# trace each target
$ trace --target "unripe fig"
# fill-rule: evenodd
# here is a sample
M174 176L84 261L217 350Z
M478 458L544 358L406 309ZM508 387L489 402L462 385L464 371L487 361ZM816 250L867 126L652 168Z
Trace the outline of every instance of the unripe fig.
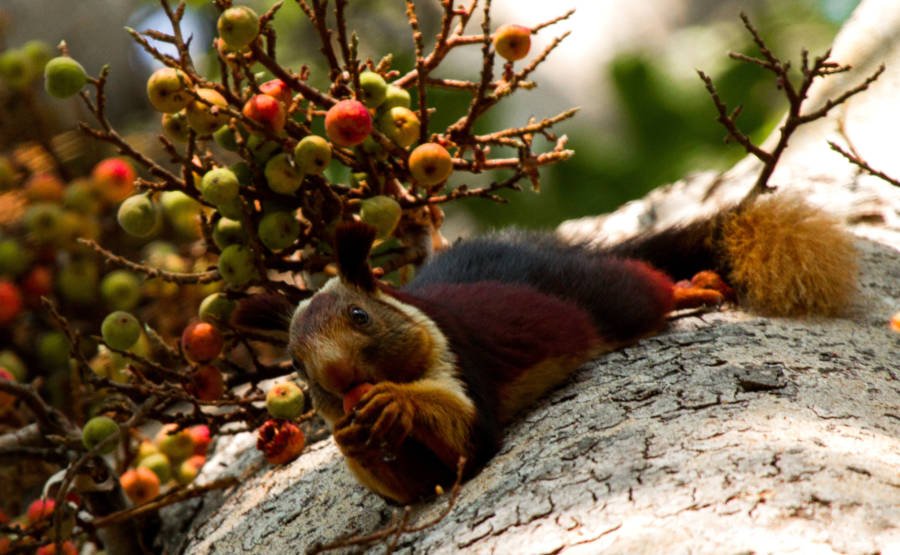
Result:
M146 468L152 471L158 478L161 484L167 483L172 477L172 466L167 456L161 452L149 455L140 460L138 464L138 468Z
M147 81L147 94L150 102L157 111L168 113L174 113L186 107L194 100L189 91L192 85L187 75L179 69L165 67L155 71Z
M287 153L282 153L274 156L267 162L264 171L268 186L272 191L283 194L292 194L300 188L303 180L303 174L292 163L291 158Z
M114 436L118 438L120 432L119 427L115 420L106 416L95 416L86 423L82 430L82 442L87 449L92 449L96 446L104 442L109 438ZM118 439L114 440L109 440L99 452L102 454L108 454L113 452L116 448L118 444Z
M332 156L331 146L325 138L317 135L308 135L299 141L294 150L294 161L298 169L301 174L321 174L327 168Z
M227 322L231 314L237 303L227 298L224 294L216 292L209 295L200 303L198 315L201 320L215 322Z
M442 146L436 143L425 143L414 149L408 158L408 166L410 173L417 183L426 186L436 185L449 177L453 169L452 159L448 151Z
M194 99L187 105L186 115L189 126L201 136L207 136L211 134L227 121L227 113L222 109L228 106L226 99L214 89L202 88L195 91L198 97L204 100Z
M0 239L0 276L16 277L22 274L27 268L30 262L30 255L18 240L11 238Z
M243 245L229 245L221 252L218 263L218 269L224 281L228 284L233 286L240 287L247 284L257 276L254 258L250 249Z
M394 107L398 106L406 108L410 108L411 104L411 98L408 91L400 87L393 85L389 85L387 89L385 98L379 107L379 112L384 112Z
M40 365L49 372L53 372L59 370L68 368L69 362L70 343L66 335L59 331L51 331L40 334L36 346L36 352Z
M243 229L240 221L223 217L217 221L213 231L212 238L217 247L221 250L232 244L245 244L247 237Z
M360 144L371 133L373 125L371 115L364 104L356 100L341 100L330 108L326 114L325 125L326 133L331 141L339 146L349 147Z
M261 242L269 249L273 251L284 249L292 245L296 240L300 232L300 225L295 215L289 212L279 211L266 213L260 221L258 228L258 235Z
M8 49L0 54L0 78L11 90L23 89L30 84L32 76L29 70L29 65L27 57L21 49Z
M220 37L224 42L226 48L236 51L244 49L255 39L259 32L259 19L256 13L250 8L246 6L235 6L225 10L220 16L217 23L217 29Z
M58 204L54 204L46 202L43 202L30 205L24 214L23 221L25 228L28 232L31 239L40 244L48 244L58 242L62 237L64 233L63 217L64 213Z
M62 56L51 59L44 68L45 88L49 95L59 98L67 98L78 93L87 82L87 75L82 65L70 57L66 56Z
M112 310L119 310L126 311L134 309L141 299L140 280L136 274L127 270L115 270L104 276L100 284L100 293L107 307Z
M161 429L156 436L155 441L159 450L163 453L173 462L184 460L193 454L194 446L190 433L185 428L175 432L177 425L173 424L166 424Z
M61 268L56 277L56 288L60 295L67 301L76 304L85 305L95 302L97 294L97 285L99 281L99 270L95 262L88 260L76 260Z
M531 42L531 29L522 25L510 24L505 24L498 28L493 37L493 45L496 52L504 58L512 62L523 58L529 53Z
M386 136L400 146L405 148L418 140L420 132L420 121L416 113L409 109L404 107L397 106L389 109L380 116L378 120L378 127Z
M386 98L388 87L383 77L379 74L373 71L365 71L359 74L360 86L362 93L362 100L365 105L370 108L377 108Z
M206 457L202 455L195 455L190 457L179 465L175 475L176 480L179 484L186 485L192 482L199 473L206 461Z
M240 184L235 174L229 168L219 167L206 172L202 178L199 189L204 200L214 205L218 205L230 202L237 198L239 192Z
M164 113L161 120L161 124L164 135L172 141L180 143L188 142L190 128L187 121L186 111L182 110L172 113Z
M116 311L107 315L104 319L101 325L101 334L104 340L110 347L120 350L126 350L133 346L138 340L141 334L141 326L139 321L130 313L123 311Z
M144 194L138 194L125 199L119 207L117 214L117 220L123 230L136 237L148 237L156 230L160 220L160 215L156 205L150 199L148 195Z
M274 386L267 392L266 399L266 407L269 413L273 418L288 419L294 419L302 414L304 406L304 395L299 386L292 382L283 382Z
M399 222L402 214L402 210L400 204L392 198L384 195L379 195L374 197L363 199L360 204L360 217L362 221L372 226L376 229L376 236L380 239L384 239L391 235Z

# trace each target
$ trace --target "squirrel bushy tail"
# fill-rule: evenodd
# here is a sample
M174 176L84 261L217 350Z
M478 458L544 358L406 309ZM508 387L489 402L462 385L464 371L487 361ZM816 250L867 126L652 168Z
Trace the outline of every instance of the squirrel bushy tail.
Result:
M697 272L710 269L717 270L737 292L742 305L755 312L771 316L838 315L847 308L856 289L857 256L852 237L836 219L796 197L775 195L758 200L749 206L734 208L711 218L637 237L603 250L614 255L645 260L677 279L688 279Z

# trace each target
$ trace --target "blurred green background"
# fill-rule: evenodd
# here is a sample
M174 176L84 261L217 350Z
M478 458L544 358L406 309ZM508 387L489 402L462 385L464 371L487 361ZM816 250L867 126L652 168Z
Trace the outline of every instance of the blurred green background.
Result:
M759 141L775 127L786 105L767 74L759 68L727 59L728 50L755 53L749 35L742 29L738 14L745 10L776 53L797 61L802 46L816 54L826 48L859 0L730 1L724 0L646 0L637 7L623 0L562 0L552 3L511 0L495 0L495 27L505 21L533 25L573 7L578 10L573 18L541 32L531 56L557 34L569 29L574 34L533 76L540 86L506 101L481 122L480 132L525 124L529 117L545 118L576 104L583 108L579 115L557 127L577 153L573 160L542 170L542 191L504 192L508 206L473 198L447 207L449 236L512 224L524 227L551 227L568 218L607 212L653 188L699 170L727 168L744 155L740 147L725 144L711 102L693 68L710 72L728 105L743 104L740 127ZM67 39L73 54L94 75L104 62L112 65L110 109L114 122L130 133L152 135L158 131L159 116L149 108L144 95L144 81L154 67L132 43L122 27L169 29L156 2L127 0L5 0L0 6L5 18L0 47L14 47L36 37L52 44ZM361 37L361 54L377 60L392 52L395 68L405 73L412 65L412 47L402 2L383 0L350 1L349 22ZM288 0L276 19L280 60L296 70L306 63L312 70L312 83L324 84L318 40L295 2ZM191 1L186 26L194 36L195 59L207 59L206 71L215 73L217 66L208 54L218 12L208 2ZM428 103L439 108L431 123L432 132L456 120L467 109L468 96L435 90ZM478 54L477 48L449 57L436 76L477 79ZM426 38L436 34L436 0L416 1ZM0 150L29 131L0 120ZM71 115L64 125L86 116L74 102L64 107ZM262 12L273 3L269 0L246 1ZM472 186L505 176L501 173L469 181Z

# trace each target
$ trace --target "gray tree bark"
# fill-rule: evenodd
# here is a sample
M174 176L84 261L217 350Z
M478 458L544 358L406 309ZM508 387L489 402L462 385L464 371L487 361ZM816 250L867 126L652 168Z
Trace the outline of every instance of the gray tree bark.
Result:
M883 60L889 69L875 85L830 117L800 130L770 183L802 195L847 219L858 239L861 260L859 296L847 318L823 320L766 319L734 309L675 320L667 332L591 362L507 431L504 448L480 474L465 484L451 512L432 528L398 538L397 551L413 553L732 553L737 552L898 553L900 544L900 335L889 331L887 321L900 305L900 189L859 173L826 146L825 139L836 138L839 118L857 147L872 165L900 177L896 135L900 120L896 99L900 78L900 12L892 0L865 0L836 41L833 58L858 68L849 74L821 81L808 105L813 106L859 80ZM251 476L240 485L164 512L167 550L194 553L296 553L347 535L372 533L389 522L394 509L353 481L331 439L317 444L291 465L274 468L263 463L250 433L219 444L200 481L231 474ZM750 158L723 175L701 174L654 192L609 216L568 222L558 232L568 239L623 237L643 229L667 225L740 199L755 177L759 165ZM412 523L429 521L447 506L445 497L413 508ZM370 549L383 553L384 543Z

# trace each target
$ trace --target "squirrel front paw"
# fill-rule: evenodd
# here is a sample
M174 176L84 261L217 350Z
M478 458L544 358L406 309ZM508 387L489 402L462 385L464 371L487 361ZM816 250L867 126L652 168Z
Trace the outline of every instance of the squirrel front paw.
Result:
M336 423L334 431L334 438L340 448L346 455L359 457L375 451L394 451L408 438L412 431L415 412L415 407L408 393L403 391L402 387L392 383L378 383L360 399L355 409Z

